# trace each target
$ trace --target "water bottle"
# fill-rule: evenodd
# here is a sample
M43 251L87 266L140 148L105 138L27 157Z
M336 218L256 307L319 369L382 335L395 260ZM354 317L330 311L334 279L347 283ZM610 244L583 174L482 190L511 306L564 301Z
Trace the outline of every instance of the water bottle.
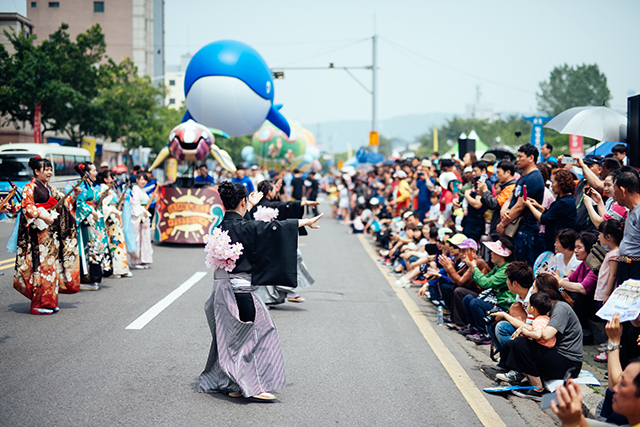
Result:
M437 311L437 325L441 326L442 325L444 324L444 313L442 305L439 305Z

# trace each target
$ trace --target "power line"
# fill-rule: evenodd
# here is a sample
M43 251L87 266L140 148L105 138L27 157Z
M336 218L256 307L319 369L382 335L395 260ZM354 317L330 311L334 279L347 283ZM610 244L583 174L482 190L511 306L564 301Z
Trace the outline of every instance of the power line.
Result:
M508 85L479 76L457 68L450 66L413 50L391 40L385 37L380 37L385 41L409 52L421 58L436 64L440 66L457 72L492 84L528 94L535 95L535 93L527 90L515 87Z
M300 62L326 55L330 53L334 53L343 50L361 43L370 40L369 38L364 38L340 47L328 49L320 49L316 51L309 53L309 52L292 57L289 57L285 59L279 59L274 61L284 61L289 63L284 65ZM281 67L273 67L276 68L283 68Z

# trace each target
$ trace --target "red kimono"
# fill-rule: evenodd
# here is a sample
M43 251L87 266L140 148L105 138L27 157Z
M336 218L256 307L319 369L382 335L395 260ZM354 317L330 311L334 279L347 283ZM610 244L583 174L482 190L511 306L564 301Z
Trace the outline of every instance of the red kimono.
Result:
M80 274L75 217L70 213L74 200L73 196L68 197L62 205L57 208L59 215L49 227L43 230L39 230L28 224L29 220L37 218L40 214L38 207L49 208L65 195L58 190L33 178L31 182L25 185L23 190L22 213L20 220L17 247L17 253L14 277L14 288L31 300L31 308L56 308L58 304L58 293L77 293L80 287Z

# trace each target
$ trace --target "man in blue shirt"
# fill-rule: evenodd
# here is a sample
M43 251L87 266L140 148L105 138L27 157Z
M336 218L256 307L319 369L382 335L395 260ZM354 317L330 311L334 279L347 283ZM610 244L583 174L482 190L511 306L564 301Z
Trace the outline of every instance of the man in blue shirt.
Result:
M235 182L240 183L244 185L247 189L249 193L253 192L254 188L253 184L249 178L245 175L245 167L242 165L238 165L236 166L237 172L236 170L236 175L232 180L232 182L237 183Z
M539 239L539 225L536 219L525 205L523 199L525 188L527 198L535 199L541 205L543 201L545 185L542 175L535 165L539 154L537 148L530 144L525 144L519 148L516 161L517 167L522 170L521 177L518 181L508 201L503 205L501 219L497 227L497 232L503 235L506 226L519 217L522 217L516 233L512 238L514 243L516 260L526 262L530 265L534 265L537 255L537 243Z
M208 168L206 164L202 164L198 169L198 174L195 178L195 183L200 184L212 184L214 183L214 179L208 173Z
M553 146L547 143L546 143L542 145L540 155L540 161L543 163L555 162L557 165L557 159L554 157L552 155Z

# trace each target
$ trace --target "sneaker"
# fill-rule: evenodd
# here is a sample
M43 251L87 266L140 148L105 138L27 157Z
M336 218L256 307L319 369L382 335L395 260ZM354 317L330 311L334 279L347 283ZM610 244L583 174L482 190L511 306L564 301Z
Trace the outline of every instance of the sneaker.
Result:
M121 275L122 278L132 277L133 275L131 271L130 271L126 274Z
M496 375L505 372L505 370L501 368L496 368L495 366L491 365L483 364L485 365L481 365L480 369L488 379L493 380L495 380Z
M526 389L522 390L512 390L512 393L518 397L530 399L538 402L542 400L542 396L547 392L543 389L544 390L529 389Z
M468 335L466 338L471 341L477 344L478 345L484 345L492 343L491 342L491 336L485 333L478 333L476 334Z
M95 291L99 290L99 284L95 282L88 284L81 284L80 287L81 290L86 290Z
M400 277L393 285L399 288L406 288L410 287L410 283L406 278L402 277Z
M445 323L448 328L454 331L460 331L460 327L454 323Z
M603 363L607 363L608 361L608 355L607 351L604 351L599 353L594 356L594 360L597 362Z
M516 382L520 382L526 377L522 373L512 370L505 373L501 373L496 375L496 380L509 383Z
M380 250L379 252L382 257L386 257L389 253L389 250Z
M403 273L393 270L387 273L387 274L391 276L401 276L402 274Z
M477 333L476 329L472 326L468 326L460 330L459 331L460 334L465 336L475 334Z

